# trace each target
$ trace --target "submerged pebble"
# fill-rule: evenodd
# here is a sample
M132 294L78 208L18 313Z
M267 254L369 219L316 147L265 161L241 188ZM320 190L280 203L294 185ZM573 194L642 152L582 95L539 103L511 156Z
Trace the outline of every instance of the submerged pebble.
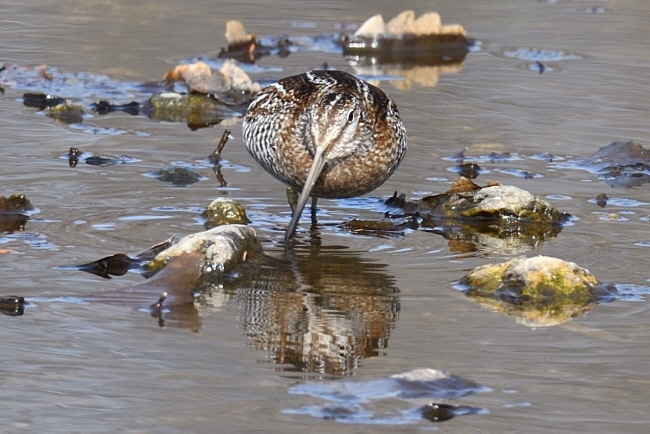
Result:
M171 167L169 168L163 169L147 174L149 176L164 182L167 182L175 186L188 186L206 178L188 168L182 167Z

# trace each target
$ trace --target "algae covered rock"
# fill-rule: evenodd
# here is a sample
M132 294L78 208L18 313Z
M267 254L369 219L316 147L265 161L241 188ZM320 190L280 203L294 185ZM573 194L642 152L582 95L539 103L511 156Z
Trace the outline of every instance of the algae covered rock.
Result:
M165 92L151 97L143 107L143 109L149 116L153 120L169 122L181 122L186 120L191 129L195 129L215 125L220 123L225 119L241 116L241 112L232 109L210 95L198 93L181 94L170 92Z
M547 202L522 189L508 185L489 185L485 187L466 188L468 187L456 188L462 181L471 182L461 177L448 192L421 199L420 210L430 210L430 215L434 218L443 218L489 220L500 220L558 225L568 221L569 215L559 211Z
M611 286L602 284L587 270L573 263L547 256L539 256L531 258L518 258L499 264L492 264L479 267L464 276L459 283L466 286L464 293L485 305L515 318L522 323L533 326L546 326L558 324L584 313L597 303L611 300L617 291Z
M562 213L545 201L538 198L526 191L513 186L493 185L467 191L453 189L443 194L422 198L420 205L420 211L429 210L432 217L439 218L498 220L513 221L555 225L565 223L569 218L568 214Z
M234 271L237 266L255 256L262 254L262 248L257 238L255 230L245 225L224 225L202 232L191 234L183 238L167 249L158 254L147 266L151 271L161 269L172 258L184 256L194 256L202 274L222 274Z
M67 100L65 103L50 107L46 107L44 110L47 116L62 123L69 124L81 123L84 117L85 111L83 104Z
M229 198L221 197L213 201L201 215L206 219L205 226L207 229L228 224L244 224L251 223L247 216L244 207L237 202Z
M556 237L563 228L563 224L569 221L570 215L559 211L548 203L528 192L513 186L506 186L488 181L487 186L481 187L465 177L460 177L447 192L431 196L415 201L406 201L403 196L395 195L386 201L387 205L403 209L405 214L417 214L422 218L420 226L441 235L449 240L450 249L457 252L480 251L501 254L521 254L539 246L547 239Z
M469 293L488 295L506 295L510 297L520 297L530 300L543 299L556 296L578 298L589 298L595 296L602 295L598 289L600 283L588 270L580 267L574 263L551 257L543 256L538 256L531 258L517 258L503 263L486 265L476 268L461 279L461 283L470 286Z

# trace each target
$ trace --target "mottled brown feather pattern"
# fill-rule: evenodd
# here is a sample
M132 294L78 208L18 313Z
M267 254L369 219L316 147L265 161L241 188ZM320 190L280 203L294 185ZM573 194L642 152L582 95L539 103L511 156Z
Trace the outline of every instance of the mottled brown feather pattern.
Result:
M337 141L335 137L332 153L336 157L329 160L311 192L312 196L327 198L343 198L359 196L377 188L394 172L404 157L407 146L406 133L395 104L383 91L343 71L313 71L284 79L263 89L251 103L243 123L244 140L250 153L270 174L298 191L302 189L313 159L314 147L311 122L319 122L320 131L333 131L345 124L350 108L356 108L361 117L353 139Z

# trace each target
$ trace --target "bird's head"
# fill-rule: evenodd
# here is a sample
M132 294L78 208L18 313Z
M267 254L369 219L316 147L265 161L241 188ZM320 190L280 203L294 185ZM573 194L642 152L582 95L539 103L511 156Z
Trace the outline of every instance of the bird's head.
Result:
M307 123L308 133L306 137L310 151L314 155L317 147L322 147L324 152L324 158L328 162L344 159L358 152L366 134L364 109L363 104L359 99L348 93L342 93L330 92L314 104L309 112L309 118Z

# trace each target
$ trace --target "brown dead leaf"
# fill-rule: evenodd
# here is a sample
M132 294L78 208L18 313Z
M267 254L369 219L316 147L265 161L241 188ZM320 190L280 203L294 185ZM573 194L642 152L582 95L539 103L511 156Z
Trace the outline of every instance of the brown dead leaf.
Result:
M464 177L460 177L453 183L451 187L446 193L450 194L455 193L459 193L472 191L480 189L481 187L469 179Z

